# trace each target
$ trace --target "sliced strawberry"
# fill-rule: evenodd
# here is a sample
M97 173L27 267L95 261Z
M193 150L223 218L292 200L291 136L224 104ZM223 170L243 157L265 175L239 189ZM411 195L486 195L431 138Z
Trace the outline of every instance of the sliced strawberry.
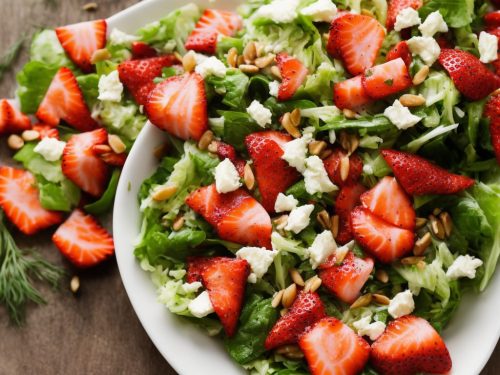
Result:
M87 215L79 209L75 209L68 219L59 227L53 235L52 240L64 256L77 267L88 267L96 265L112 255L114 252L114 244L112 236L90 215Z
M244 170L246 163L243 159L238 156L234 147L226 143L220 141L216 141L217 147L217 154L221 160L228 159L234 164L241 178L244 176Z
M236 13L228 11L210 9L206 9L197 23L194 30L192 31L185 44L185 48L189 50L193 50L201 53L212 54L216 52L217 41L219 35L228 36L232 36L243 27L243 22L240 16Z
M451 358L447 348L443 340L432 326L425 320L419 317L410 315L406 315L395 320L389 323L385 331L372 345L371 358L371 362L376 369L385 375L415 374L420 373L445 374L451 370L452 366Z
M348 71L353 75L361 74L368 68L372 67L376 59L385 36L385 31L381 24L374 18L368 16L356 14L348 14L334 20L331 25L330 30L328 46L328 51L333 51L341 57Z
M500 11L495 11L493 12L487 13L484 17L484 22L486 27L489 28L495 28L500 27Z
M283 101L291 99L300 86L303 84L308 75L308 71L301 61L288 55L287 53L283 52L276 55L276 61L281 73L282 81L279 86L278 95L278 100Z
M356 207L351 213L351 227L356 241L368 252L377 258L380 262L389 263L411 252L414 245L414 234L412 230L402 229L390 224L371 213L368 209L361 207Z
M321 278L323 285L338 298L345 303L352 304L358 298L363 287L369 278L374 266L373 260L369 257L362 259L357 257L350 251L340 265L335 265L328 267L320 265L319 277Z
M398 14L404 9L410 7L417 10L423 5L423 0L389 0L387 15L386 24L387 31L391 31L394 27L396 20Z
M276 199L279 193L283 193L301 177L295 168L289 166L287 162L281 158L283 152L281 145L293 140L289 135L275 131L264 131L262 132L252 133L245 138L245 143L249 154L252 159L258 185L262 198L262 204L268 212L274 213L274 207Z
M482 99L500 87L500 78L489 70L477 57L465 51L452 49L442 49L438 61L448 73L453 81L457 89L469 100L478 100Z
M190 283L197 282L202 282L202 273L207 266L215 261L218 258L210 257L193 256L187 258L187 267L186 282Z
M96 197L100 197L106 188L109 173L109 169L105 162L95 155L92 149L94 145L103 144L107 142L107 132L103 129L98 129L93 131L73 135L68 141L64 149L62 159L62 170L64 175L84 191Z
M454 48L454 44L453 43L450 39L450 37L445 34L446 35L440 35L435 37L436 41L441 49L452 48Z
M150 92L155 88L154 78L161 76L163 67L169 67L178 62L174 55L167 55L163 56L147 58L138 60L131 60L123 62L117 66L120 80L130 92L138 104L145 105Z
M485 107L484 116L490 119L490 125L489 127L491 140L498 164L500 165L500 95L496 95L491 97Z
M91 59L94 52L105 47L106 43L106 35L107 25L105 20L101 20L89 21L61 27L55 29L58 38L60 43L73 62L84 72L90 72L92 69Z
M411 200L394 177L386 176L378 182L378 184L370 190L364 193L360 198L362 205L369 210L375 215L391 224L404 229L415 230L416 214L412 204Z
M13 103L6 99L0 99L0 136L7 134L19 133L23 131L31 128L31 122L30 118L17 109Z
M41 205L39 199L39 193L37 188L35 179L30 172L6 166L0 166L0 205L9 220L22 232L27 235L31 235L41 230L62 222L63 218L61 213L44 209Z
M412 55L410 50L406 41L402 41L398 43L388 52L388 53L386 57L386 61L390 61L398 59L398 58L402 58L404 62L408 69L409 69L412 62Z
M271 244L270 240L272 229L271 221L269 215L259 203L243 189L239 189L233 192L222 194L218 193L214 184L197 189L186 198L187 205L200 215L216 229L220 238L245 245L265 247L271 250Z
M269 333L264 344L266 350L271 350L282 345L293 344L297 342L300 335L310 326L326 316L324 306L318 294L310 292L301 291L294 301L288 312L277 321Z
M336 147L331 155L324 160L324 165L327 172L332 182L341 187L347 185L351 185L357 182L362 174L363 166L363 162L360 156L356 153L349 155L349 172L346 179L342 181L340 169L341 160L343 157L347 157L347 152L340 147Z
M152 47L146 43L141 41L133 41L131 47L132 57L134 60L141 59L156 57L157 57L158 54L156 50Z
M216 313L221 321L227 336L231 337L235 333L243 302L247 280L250 273L250 267L247 261L242 259L235 259L221 257L217 258L213 258L212 261L205 266L201 274L202 281L208 292L212 304Z
M395 59L366 70L362 82L368 96L374 99L380 99L407 89L412 86L412 80L409 74L408 69L402 58Z
M354 375L360 373L365 366L369 358L370 352L370 346L365 340L356 334L353 330L336 318L328 317L319 321L303 335L299 338L299 345L304 354L310 369L311 375Z
M341 109L348 109L357 110L370 103L373 100L367 95L362 83L362 76L360 75L334 84L334 102L337 107Z
M46 137L59 139L59 131L58 129L48 125L42 123L38 123L38 124L33 125L32 129L36 131L40 134L40 139L46 138Z
M353 239L350 223L351 216L351 212L360 202L360 197L367 189L359 183L348 185L342 187L336 199L335 206L335 212L339 217L339 230L337 235L335 238L336 242L340 244L345 244Z
M100 158L107 164L111 166L119 167L123 167L125 163L127 158L127 154L125 153L118 154L113 152L108 152L110 153L104 153L100 155Z
M187 73L184 75L171 77L156 86L151 93L145 106L145 110L150 121L159 128L168 132L173 135L185 140L190 139L199 140L203 134L208 128L208 123L207 102L203 77L196 73Z
M450 194L455 194L472 186L475 181L469 177L453 174L442 168L433 164L427 160L419 156L400 151L392 150L381 150L382 155L392 170L398 181L406 192L411 195Z
M76 79L72 71L65 67L61 67L54 77L36 113L36 117L42 122L51 126L57 126L63 120L76 129L80 131L88 131L97 128L98 124L92 118Z

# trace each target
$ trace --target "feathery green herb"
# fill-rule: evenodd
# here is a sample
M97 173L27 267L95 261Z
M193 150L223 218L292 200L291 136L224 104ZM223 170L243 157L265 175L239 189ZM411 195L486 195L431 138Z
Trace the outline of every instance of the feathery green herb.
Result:
M25 36L21 36L13 45L11 45L7 51L0 59L0 81L2 80L4 75L8 70L19 54L21 52L25 38Z

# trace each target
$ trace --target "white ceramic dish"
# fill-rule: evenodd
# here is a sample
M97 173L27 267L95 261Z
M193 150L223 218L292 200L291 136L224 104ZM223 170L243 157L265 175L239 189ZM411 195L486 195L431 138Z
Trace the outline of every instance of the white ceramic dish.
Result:
M202 331L171 314L164 306L157 302L155 289L147 273L141 269L133 254L135 240L139 232L140 217L137 196L141 182L152 174L158 163L153 154L153 149L164 141L164 134L149 123L140 134L125 164L115 200L113 229L117 260L123 283L136 313L149 336L160 352L180 375L219 374L229 375L244 374L243 370L231 360L218 340L209 337ZM500 320L497 315L500 310L500 277L497 272L488 289L480 295L467 295L463 300L459 310L451 323L444 333L444 337L452 356L453 364L452 375L470 375L479 374L491 355L500 336ZM188 2L181 0L149 0L138 4L108 19L109 31L116 27L126 32L133 32L144 24L158 19L174 9ZM234 8L239 1L219 0L214 4L207 0L193 0L203 7Z

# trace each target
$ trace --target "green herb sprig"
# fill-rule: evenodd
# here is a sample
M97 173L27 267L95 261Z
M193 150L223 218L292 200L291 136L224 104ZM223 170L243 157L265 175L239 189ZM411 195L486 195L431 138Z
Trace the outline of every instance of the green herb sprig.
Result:
M21 51L25 40L25 36L21 36L13 45L12 44L6 52L0 59L0 81L2 80L4 75L8 70L16 59Z

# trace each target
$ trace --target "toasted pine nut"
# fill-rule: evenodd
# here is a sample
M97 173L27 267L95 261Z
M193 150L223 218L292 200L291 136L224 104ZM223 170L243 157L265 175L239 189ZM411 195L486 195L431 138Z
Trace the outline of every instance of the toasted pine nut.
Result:
M290 344L292 345L286 345L279 347L275 350L275 353L286 357L290 359L300 359L304 357L304 355L298 346L296 345Z
M185 220L183 216L180 216L176 218L173 223L172 226L173 231L178 231L183 227Z
M274 65L275 66L272 66L270 70L271 74L277 78L277 79L281 80L282 78L280 68L279 70L278 66Z
M240 67L238 66L243 65L245 64L244 57L241 55L239 55L237 59L237 66Z
M345 117L349 119L353 119L356 118L357 113L347 108L346 108L342 110Z
M350 134L349 149L347 149L349 155L350 155L356 151L360 144L360 140L357 134Z
M325 150L327 146L326 142L322 141L315 140L315 141L310 142L308 146L309 152L312 155L320 155L322 151L324 151Z
M126 151L126 146L122 140L118 135L113 134L109 134L108 137L108 143L112 150L117 154L120 154Z
M347 151L351 148L351 138L349 134L345 131L341 131L339 135L338 140L343 149Z
M427 77L429 74L430 69L429 66L425 65L415 74L412 81L414 85L419 85L424 82Z
M380 294L373 294L372 296L375 303L382 305L388 305L390 304L390 300L387 296Z
M287 314L288 313L288 309L286 308L284 308L280 310L280 316L283 316Z
M297 127L293 126L292 122L290 118L292 116L288 112L283 115L282 121L282 125L285 130L293 137L296 138L300 138L301 134Z
M228 52L227 57L227 61L229 66L234 68L237 67L238 57L238 50L234 47L232 47Z
M301 112L299 108L296 108L290 112L290 119L293 126L298 127L299 127L301 120Z
M342 263L347 255L347 254L349 251L349 247L345 245L344 246L338 247L335 252L335 260L336 264L342 264Z
M331 227L331 223L330 216L326 210L321 210L317 215L317 220L324 230L325 229L330 229Z
M443 240L445 239L446 235L442 222L437 219L434 215L430 215L429 219L431 225L431 229L433 233L438 239Z
M400 102L403 106L408 107L417 107L425 104L426 100L422 95L404 94L399 99Z
M169 185L171 186L159 186L159 187L155 189L154 193L152 195L152 199L155 201L163 201L168 199L174 195L177 191L177 186L173 185Z
M351 303L350 309L356 309L354 308L364 307L368 305L372 302L372 294L368 293L359 297L352 305Z
M309 287L309 291L312 292L313 292L317 291L322 284L322 279L315 275L312 279Z
M274 54L271 54L255 59L254 63L257 67L261 69L265 68L273 63L275 59L275 55Z
M244 73L250 74L254 74L259 72L259 68L257 66L248 64L241 64L240 66L239 64L239 69Z
M255 42L251 41L245 47L243 51L243 56L246 64L253 64L257 56L257 52Z
M97 155L100 155L113 152L110 146L105 144L100 144L102 145L94 145L92 148L93 153Z
M254 174L250 165L250 164L247 163L244 168L244 176L243 178L246 188L251 191L252 190L255 188L255 179Z
M441 209L436 207L435 209L434 207L432 214L437 217L442 211Z
M350 160L348 156L346 155L344 156L342 156L340 160L340 176L342 181L346 181L349 175L350 167Z
M110 53L106 48L102 48L95 51L94 52L92 55L90 62L93 64L110 59L111 58L111 54Z
M331 229L330 229L334 238L336 238L338 234L339 228L339 216L337 215L335 215L331 217Z
M210 144L211 144L214 138L214 135L212 131L210 130L206 130L208 131L205 131L198 142L198 148L201 150L206 150Z
M98 7L98 4L94 2L91 2L87 3L82 6L82 10L90 12L92 11L96 11Z
M24 145L24 141L20 136L15 134L11 134L8 138L7 141L8 147L14 150L18 150L22 148Z
M430 232L426 232L421 238L416 241L414 246L413 253L416 256L422 256L425 252L428 247L431 243L432 240Z
M154 156L159 159L166 155L168 148L167 144L163 143L154 148L153 153Z
M375 278L379 281L385 284L386 283L389 281L389 277L387 272L385 270L379 269L378 269L375 274Z
M80 285L80 280L78 276L76 275L75 275L71 278L70 283L70 289L73 294L75 294L79 291Z
M291 269L290 270L290 275L293 282L297 285L303 287L305 284L303 279L297 269L293 268Z
M288 215L281 215L281 216L273 220L273 222L278 230L280 230L284 229L287 224L288 219Z
M333 152L334 151L330 149L326 149L324 150L320 153L319 157L323 160L329 157Z
M297 284L293 283L285 289L282 299L282 303L283 307L288 308L292 305L297 295Z
M183 67L186 72L191 72L195 69L196 65L195 53L192 51L190 51L184 55L182 59L182 63Z
M442 212L439 214L439 218L444 228L445 233L446 237L449 237L451 235L453 227L453 223L451 217L448 212Z
M420 260L422 261L419 261L416 265L419 270L424 270L427 264L426 263L424 260Z
M271 305L274 308L278 307L280 305L284 292L284 288L276 293L275 294L272 300Z
M410 256L408 257L403 258L399 261L404 265L415 265L426 258L419 256Z
M176 58L179 63L182 63L183 58L181 54L179 52L175 51L173 53L175 58Z
M416 220L416 228L419 229L420 229L426 225L427 221L427 220L428 219L424 218L417 217Z
M27 142L39 139L40 138L40 134L38 131L34 130L26 130L22 132L21 136L23 140Z
M500 88L497 89L490 94L491 96L495 96L500 94Z
M212 153L216 154L218 150L218 143L217 141L213 141L207 146L207 150Z

